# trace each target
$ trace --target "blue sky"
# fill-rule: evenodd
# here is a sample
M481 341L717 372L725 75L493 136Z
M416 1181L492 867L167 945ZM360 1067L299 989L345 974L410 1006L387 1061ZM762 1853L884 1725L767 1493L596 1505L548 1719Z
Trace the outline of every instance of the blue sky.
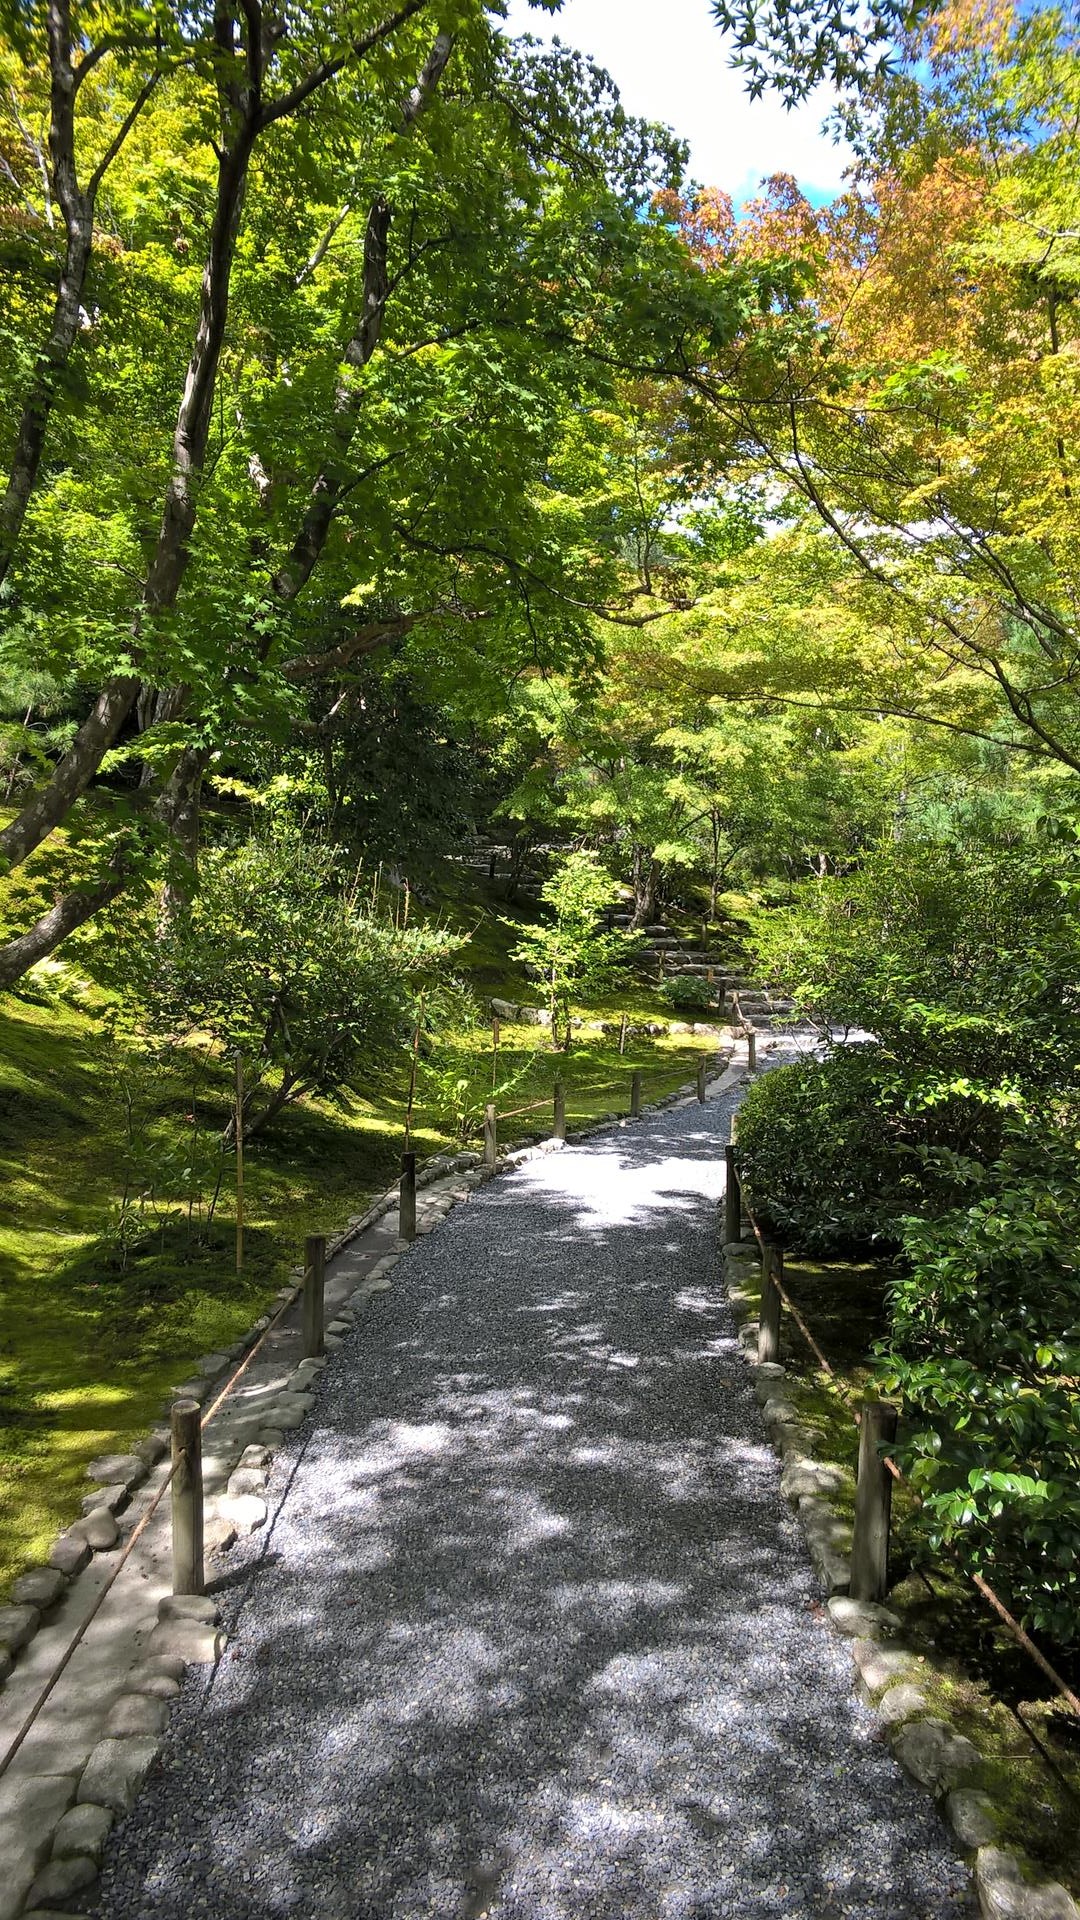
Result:
M788 113L776 99L749 101L741 77L729 68L727 43L713 22L709 0L568 0L554 17L524 0L508 0L507 30L549 39L554 35L589 54L614 77L629 111L669 124L691 144L691 173L704 184L723 187L738 203L753 195L761 178L775 172L791 172L812 201L818 202L838 192L847 155L820 131L832 99L827 89L805 106Z

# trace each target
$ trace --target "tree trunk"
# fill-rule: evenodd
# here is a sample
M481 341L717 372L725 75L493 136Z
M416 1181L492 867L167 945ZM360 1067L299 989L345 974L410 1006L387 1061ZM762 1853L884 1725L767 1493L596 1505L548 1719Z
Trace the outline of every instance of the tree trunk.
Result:
M201 292L199 318L173 436L173 457L155 552L143 587L143 610L166 612L174 603L184 575L197 508L196 483L206 453L218 367L226 325L230 278L255 130L250 118L243 120L233 145L220 153L216 207ZM11 866L20 863L62 821L89 784L135 703L141 685L137 677L116 677L107 684L68 752L59 761L47 786L33 796L0 838L0 851ZM136 616L136 639L142 616Z
M197 871L200 836L202 779L210 757L209 750L189 747L181 754L157 809L159 816L168 827L173 837L172 857L161 895L159 928L164 930L189 903Z
M197 511L197 481L205 456L227 316L232 267L253 147L260 131L279 113L264 113L251 93L238 93L225 79L221 85L223 120L232 130L219 149L217 198L201 291L199 319L173 437L173 459L155 551L143 588L143 610L152 614L172 608L184 578ZM89 783L139 694L139 679L110 682L85 726L92 730L60 760L47 787L32 797L0 842L11 866L18 862L3 843L7 838L21 861L62 820ZM358 407L353 390L342 381L336 399L333 449L311 491L307 512L285 566L271 585L280 604L295 598L321 555L341 494L340 465L355 430ZM21 936L0 948L0 986L9 985L124 886L122 876L89 891L74 891ZM373 204L366 247L364 309L345 356L350 365L365 365L380 339L388 291L385 252L390 216L388 205L379 197ZM189 846L197 844L198 788L204 764L198 749L188 748L181 757L169 786L174 798L162 806L162 818L186 820ZM413 125L433 95L452 52L454 36L440 32L402 111L403 126ZM418 6L413 4L368 36L373 45Z
M50 114L49 147L53 185L65 223L66 245L47 340L38 360L20 416L4 494L0 504L0 586L8 573L38 476L50 416L79 331L87 269L93 246L95 198L103 175L119 151L157 81L156 72L144 86L83 192L79 187L76 163L75 105L77 84L72 62L71 0L48 0L46 19L50 73Z
M18 866L66 816L94 775L108 749L112 746L138 695L139 679L118 676L107 683L68 749L57 764L48 785L33 794L16 817L0 834L0 854L10 867Z
M634 905L631 920L631 931L638 931L653 921L656 911L656 899L660 873L659 863L653 858L648 848L636 844L633 849L632 866L632 881L634 897Z
M291 605L312 576L324 550L337 509L353 475L348 457L358 424L361 396L344 375L336 388L330 443L309 494L307 507L287 557L270 581L269 596L279 606ZM387 248L392 212L387 202L379 195L371 204L365 236L363 297L360 318L343 356L346 368L360 369L370 361L381 339L390 284L387 266ZM409 127L419 118L437 88L453 48L454 36L440 31L402 113L404 127ZM192 877L197 864L199 785L206 762L203 752L189 747L182 756L173 777L186 791L185 805L177 818L196 822L185 849ZM169 881L162 901L166 917L186 902L183 889L169 896L175 882ZM270 646L269 638L260 645L264 659Z
M127 884L128 871L121 861L117 861L100 881L84 889L74 890L62 898L25 933L10 940L0 947L0 989L9 987L37 962L48 956L61 941L121 893Z

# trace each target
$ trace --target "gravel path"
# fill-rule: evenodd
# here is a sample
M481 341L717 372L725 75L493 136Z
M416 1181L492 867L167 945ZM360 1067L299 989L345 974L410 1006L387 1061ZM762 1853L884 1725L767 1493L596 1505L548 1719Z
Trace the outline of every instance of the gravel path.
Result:
M250 1544L222 1594L231 1645L214 1678L188 1681L157 1772L110 1844L97 1909L103 1920L277 1920L716 1920L716 1916L936 1920L974 1912L966 1870L955 1860L930 1802L902 1776L851 1693L851 1659L826 1625L798 1530L785 1505L718 1282L716 1219L728 1102L671 1111L530 1163L487 1186L411 1252L325 1370L316 1414L278 1457L270 1489L273 1526Z

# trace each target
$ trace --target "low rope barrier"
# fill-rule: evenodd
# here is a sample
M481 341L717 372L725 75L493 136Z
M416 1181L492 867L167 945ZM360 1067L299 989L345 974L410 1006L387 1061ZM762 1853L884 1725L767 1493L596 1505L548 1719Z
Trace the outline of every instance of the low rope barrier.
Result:
M88 1613L79 1626L0 1761L0 1780L4 1776L32 1729L39 1715L100 1611L135 1547L171 1486L181 1464L179 1459L173 1461L145 1511L136 1524ZM293 1289L205 1413L200 1417L200 1434L207 1426L285 1314L291 1310L302 1290L299 1286Z
M1028 1655L1064 1701L1080 1721L1080 1697L1057 1671L982 1575L974 1573L967 1576L1022 1650ZM850 1411L857 1427L862 1425L860 1409L851 1405L851 1390L839 1377L818 1343L776 1271L776 1263L770 1259L769 1280L791 1315L819 1364ZM766 1239L746 1202L739 1182L741 1205L762 1252L764 1277L766 1269L766 1249L772 1249L774 1244ZM882 1455L882 1463L895 1480L904 1485L917 1503L922 1506L922 1498L910 1480L888 1455Z

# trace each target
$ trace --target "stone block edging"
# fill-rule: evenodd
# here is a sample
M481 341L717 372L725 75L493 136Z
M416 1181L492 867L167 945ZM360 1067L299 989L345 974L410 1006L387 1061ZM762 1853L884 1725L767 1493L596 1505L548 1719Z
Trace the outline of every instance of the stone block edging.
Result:
M738 1320L739 1341L772 1444L782 1461L781 1490L797 1511L815 1572L823 1588L832 1626L850 1641L860 1695L877 1712L892 1752L906 1773L934 1796L958 1847L969 1857L983 1920L1080 1920L1080 1908L1061 1884L1040 1879L1037 1867L1023 1853L998 1845L999 1815L992 1799L975 1784L983 1757L974 1743L943 1718L933 1716L917 1681L931 1663L901 1639L902 1621L886 1607L852 1600L846 1593L850 1577L850 1526L837 1509L837 1491L853 1482L851 1470L840 1463L813 1459L811 1434L800 1423L786 1388L786 1369L756 1360L758 1323L750 1318L751 1296L744 1282L761 1265L753 1243L735 1242L722 1247L722 1265L726 1289Z

